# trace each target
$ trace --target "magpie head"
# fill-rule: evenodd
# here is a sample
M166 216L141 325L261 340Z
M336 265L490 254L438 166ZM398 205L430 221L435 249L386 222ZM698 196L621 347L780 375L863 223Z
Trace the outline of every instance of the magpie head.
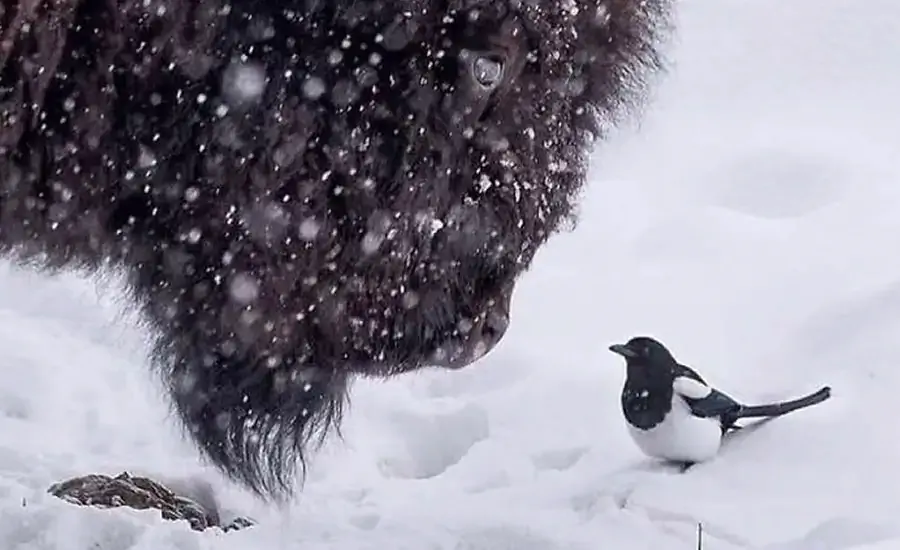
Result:
M660 342L650 337L640 336L629 339L628 343L610 345L609 350L625 358L628 367L639 367L652 369L671 370L677 363L670 351Z

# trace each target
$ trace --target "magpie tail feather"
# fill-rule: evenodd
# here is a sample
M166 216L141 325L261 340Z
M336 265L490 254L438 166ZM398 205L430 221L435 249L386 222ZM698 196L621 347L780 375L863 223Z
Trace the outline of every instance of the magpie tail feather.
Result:
M828 399L831 395L831 388L826 386L815 392L799 398L792 400L769 404L752 406L743 406L733 414L733 419L745 418L774 417L781 416L797 410L809 407L820 403Z

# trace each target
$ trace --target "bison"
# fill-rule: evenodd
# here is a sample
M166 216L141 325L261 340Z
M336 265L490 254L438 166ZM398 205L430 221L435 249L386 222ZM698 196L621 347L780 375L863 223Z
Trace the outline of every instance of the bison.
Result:
M505 334L515 284L546 240L572 222L593 145L645 98L651 77L664 67L660 45L669 26L670 0L0 0L0 253L39 270L122 271L154 342L152 365L165 382L175 413L198 448L220 471L264 499L294 496L305 452L339 426L353 377L390 377L427 367L462 368L488 353Z

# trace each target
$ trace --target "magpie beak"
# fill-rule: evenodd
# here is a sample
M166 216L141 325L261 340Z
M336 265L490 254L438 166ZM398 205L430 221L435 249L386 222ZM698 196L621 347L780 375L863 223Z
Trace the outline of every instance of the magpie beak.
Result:
M630 348L625 345L621 344L615 344L610 346L609 345L609 350L626 358L637 358L638 354Z

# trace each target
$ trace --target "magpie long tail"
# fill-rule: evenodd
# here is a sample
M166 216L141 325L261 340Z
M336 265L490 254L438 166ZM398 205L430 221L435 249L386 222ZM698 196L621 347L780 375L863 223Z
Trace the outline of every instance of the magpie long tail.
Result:
M784 415L794 411L812 406L820 403L828 399L831 395L831 388L826 386L815 392L799 398L792 400L769 404L753 406L743 406L732 416L735 420L740 418L767 417L775 417Z

